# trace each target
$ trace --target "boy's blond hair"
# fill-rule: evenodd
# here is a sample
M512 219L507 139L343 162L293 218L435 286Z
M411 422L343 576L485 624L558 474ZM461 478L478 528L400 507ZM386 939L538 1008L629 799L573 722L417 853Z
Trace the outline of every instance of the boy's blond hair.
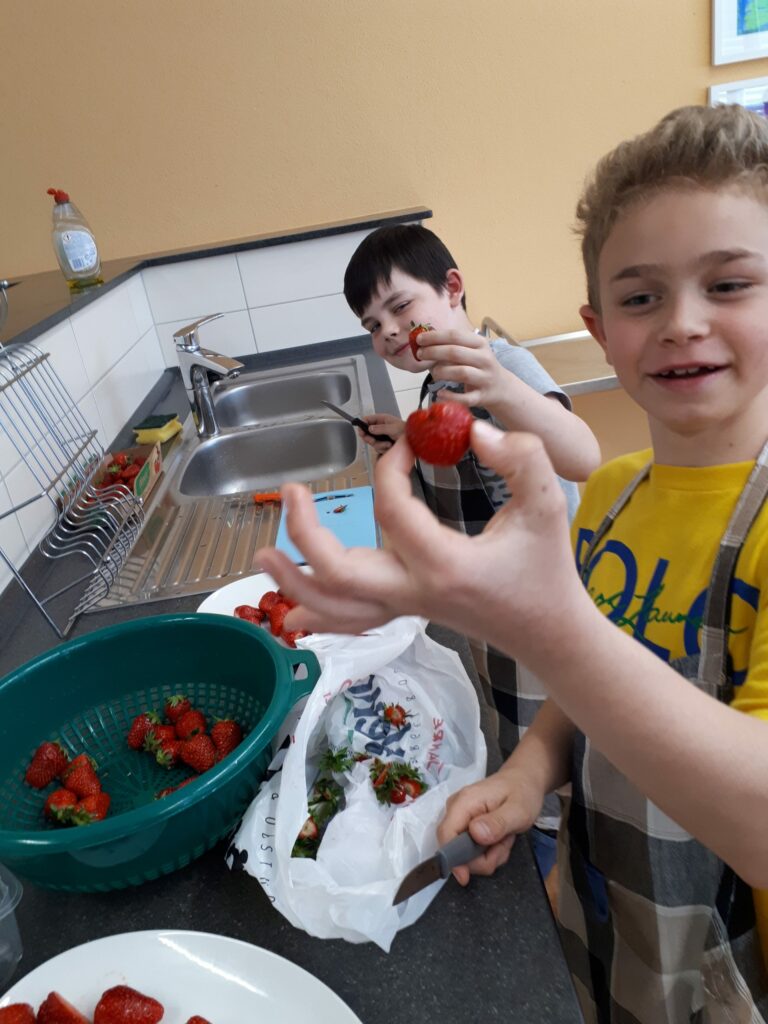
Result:
M729 185L741 186L762 198L768 197L768 122L740 105L719 105L715 107L687 106L673 110L649 131L622 143L600 160L587 183L577 206L577 232L582 236L582 255L586 272L589 303L596 312L600 310L597 271L599 256L609 234L620 215L630 205L668 187L687 188L694 187L714 189Z

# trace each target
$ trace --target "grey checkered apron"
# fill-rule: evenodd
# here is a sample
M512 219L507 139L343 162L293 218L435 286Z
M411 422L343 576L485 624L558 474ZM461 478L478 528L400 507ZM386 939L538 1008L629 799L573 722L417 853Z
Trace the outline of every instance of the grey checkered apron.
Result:
M587 1024L764 1024L768 1018L768 979L756 929L752 891L726 864L667 817L602 756L582 734L577 734L573 752L572 794L564 803L569 828L561 830L559 913L564 947ZM731 584L739 551L768 494L768 448L766 444L740 496L719 547L709 585L703 619L700 654L670 663L704 692L726 703L733 698L727 642ZM648 465L623 491L598 528L584 560L582 580L587 581L595 550L650 469Z

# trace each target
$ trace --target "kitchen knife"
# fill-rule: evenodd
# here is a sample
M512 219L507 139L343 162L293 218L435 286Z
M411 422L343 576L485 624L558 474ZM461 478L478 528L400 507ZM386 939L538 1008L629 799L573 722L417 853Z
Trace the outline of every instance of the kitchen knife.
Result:
M453 868L469 863L484 852L487 847L475 843L468 832L463 832L437 851L435 855L418 865L405 876L393 900L393 905L397 905L437 880L447 878Z
M394 440L389 436L385 434L376 434L371 431L365 421L358 417L353 416L330 402L323 400L322 403L343 418L355 426L363 430L363 432L376 440L385 441L394 444Z

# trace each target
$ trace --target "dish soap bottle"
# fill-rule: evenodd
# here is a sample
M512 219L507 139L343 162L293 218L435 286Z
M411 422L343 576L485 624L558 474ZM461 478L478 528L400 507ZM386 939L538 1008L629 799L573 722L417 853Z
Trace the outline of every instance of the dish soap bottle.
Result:
M87 222L67 193L59 189L49 188L46 193L54 197L52 238L55 252L61 269L71 289L75 290L104 282L101 276L101 265L95 238Z

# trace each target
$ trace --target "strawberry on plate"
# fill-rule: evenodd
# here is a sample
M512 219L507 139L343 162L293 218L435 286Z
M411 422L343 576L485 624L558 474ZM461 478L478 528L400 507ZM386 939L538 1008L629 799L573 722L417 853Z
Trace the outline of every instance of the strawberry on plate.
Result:
M26 783L36 789L43 789L60 776L69 763L69 756L59 742L47 741L40 744L35 751L25 774Z
M284 622L286 617L291 609L287 603L280 601L272 606L269 610L268 614L271 633L275 636L280 636L284 630Z
M234 616L257 624L264 620L266 614L262 609L246 604L237 606L234 610Z
M470 431L473 420L472 414L466 407L455 402L444 401L432 404L428 409L419 409L410 414L406 422L406 437L411 448L416 456L429 464L441 466L455 465L466 453L470 444Z
M67 1000L58 993L54 991L47 996L38 1009L37 1020L38 1024L90 1024L89 1020Z
M157 1024L164 1016L164 1007L159 1001L126 985L119 985L104 991L94 1010L93 1024Z
M281 595L276 591L266 591L259 601L258 608L266 614L268 614L273 605L274 605L281 601Z
M0 1024L35 1024L36 1018L34 1011L31 1005L24 1003L14 1003L0 1009Z

